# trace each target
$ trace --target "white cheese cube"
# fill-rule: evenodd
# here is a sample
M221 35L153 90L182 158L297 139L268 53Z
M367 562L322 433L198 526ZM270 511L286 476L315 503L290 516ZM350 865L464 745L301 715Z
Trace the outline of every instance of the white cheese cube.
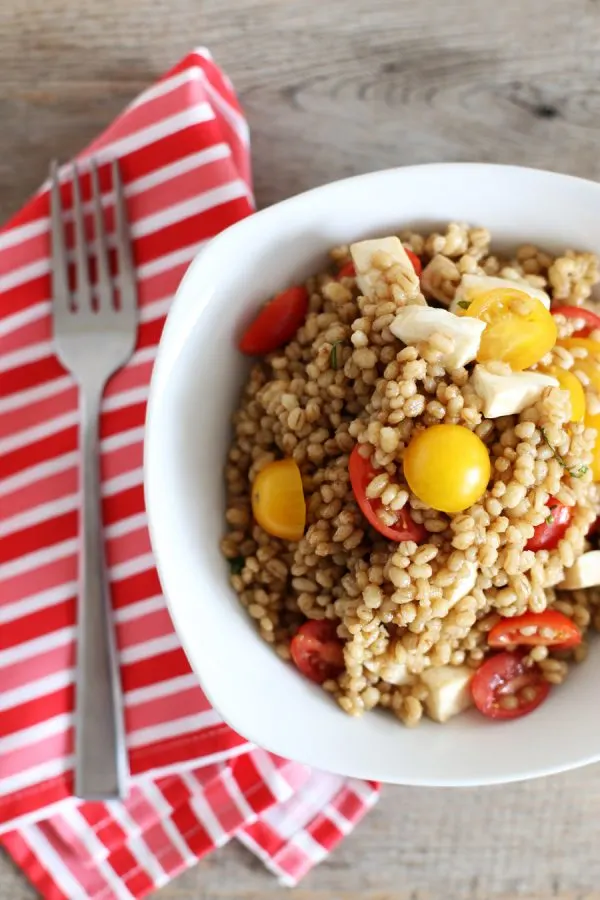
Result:
M450 603L451 607L455 605L464 597L468 595L474 588L477 580L478 568L477 564L468 560L464 563L462 572L450 587L446 596Z
M373 264L373 256L378 253L383 253L389 258L391 266L397 266L398 270L395 282L401 290L406 302L424 304L425 300L420 292L420 283L413 266L399 238L394 235L388 237L363 241L352 244L350 250L356 272L356 280L362 295L371 298L377 298L376 290L378 285L382 284L389 288L389 283L385 280L383 271Z
M477 296L499 288L519 290L531 297L539 300L548 310L550 306L550 298L547 293L542 290L534 288L525 281L513 281L506 279L488 276L466 274L462 278L450 307L450 311L457 312L461 308L460 304L470 304Z
M566 572L565 579L558 586L559 589L570 590L576 590L600 586L600 550L595 550L585 553L579 557L573 566Z
M414 680L414 676L408 673L407 667L406 665L394 662L383 666L379 673L382 680L390 684L397 685L405 685L409 684Z
M414 344L427 339L436 333L449 336L454 344L453 350L442 356L441 362L447 370L452 370L466 365L476 358L482 334L487 324L476 318L457 316L445 310L424 306L407 306L400 309L390 326L390 331L406 344Z
M557 380L550 376L535 372L524 371L507 374L496 374L491 372L482 365L477 365L472 376L472 384L476 392L483 401L483 415L488 418L495 418L519 413L536 402L547 388L559 386Z
M466 666L443 666L427 669L422 673L421 678L429 692L425 701L425 705L428 715L437 722L443 723L473 705L470 684L475 671Z

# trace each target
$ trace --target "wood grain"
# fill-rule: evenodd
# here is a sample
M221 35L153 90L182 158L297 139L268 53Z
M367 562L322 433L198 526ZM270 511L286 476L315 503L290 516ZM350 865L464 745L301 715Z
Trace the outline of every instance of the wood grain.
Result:
M402 0L286 0L36 0L0 0L0 214L10 216L44 178L50 157L68 158L89 141L138 92L195 44L206 44L237 85L252 128L257 195L261 206L331 179L391 165L440 160L474 160L519 163L600 179L600 0L448 0L443 4ZM537 782L483 790L386 789L380 805L356 833L294 893L295 900L600 900L600 860L596 835L600 814L600 766ZM274 900L288 895L243 848L231 845L206 860L160 893L161 900ZM26 900L34 895L7 860L0 861L0 900Z

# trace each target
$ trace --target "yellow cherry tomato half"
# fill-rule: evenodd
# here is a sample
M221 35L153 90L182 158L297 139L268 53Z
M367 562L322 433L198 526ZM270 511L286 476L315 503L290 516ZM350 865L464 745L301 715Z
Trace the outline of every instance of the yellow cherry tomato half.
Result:
M600 343L587 338L566 338L558 341L558 345L569 351L580 349L586 350L588 355L582 358L575 356L572 372L576 373L579 371L586 375L592 388L600 394Z
M548 366L541 369L542 372L553 377L558 381L560 388L569 394L571 403L571 422L582 422L585 414L585 393L582 384L572 371L562 369L558 366Z
M593 415L588 413L584 420L586 427L595 428L598 432L593 452L592 464L591 465L594 482L600 482L600 414Z
M576 377L580 373L587 377L587 381L584 380L584 386L590 388L600 395L600 365L588 357L583 359L576 359L572 371Z
M568 338L562 338L557 341L558 345L570 350L579 348L587 350L588 355L600 357L600 342L588 338L578 337L572 337Z
M295 461L290 458L270 463L258 473L252 486L252 507L255 520L265 531L275 537L291 541L298 541L302 538L306 522L306 507L300 471Z
M524 370L535 364L555 345L557 337L557 328L554 318L541 301L517 289L499 288L476 296L465 312L466 316L479 318L488 324L483 333L477 358L479 362L502 361L508 363L513 370L518 371Z
M412 492L424 503L434 509L448 513L455 513L466 509L481 498L486 489L491 473L491 465L488 450L480 438L466 427L450 424L441 424L429 427L414 436L405 451L403 461L405 478Z

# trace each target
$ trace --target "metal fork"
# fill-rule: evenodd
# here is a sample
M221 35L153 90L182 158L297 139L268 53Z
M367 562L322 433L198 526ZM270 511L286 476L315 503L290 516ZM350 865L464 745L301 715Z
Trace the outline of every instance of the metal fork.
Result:
M123 709L103 543L99 471L99 419L102 396L108 379L129 360L135 348L138 322L135 278L120 171L116 160L111 167L115 199L116 246L118 269L118 304L111 275L97 166L91 161L91 178L97 289L92 291L79 172L72 166L73 209L75 244L75 291L70 291L68 265L58 167L54 162L51 168L51 207L53 326L57 355L78 382L80 401L81 496L79 570L75 736L75 794L85 799L102 800L124 796L127 776L127 760L123 723Z

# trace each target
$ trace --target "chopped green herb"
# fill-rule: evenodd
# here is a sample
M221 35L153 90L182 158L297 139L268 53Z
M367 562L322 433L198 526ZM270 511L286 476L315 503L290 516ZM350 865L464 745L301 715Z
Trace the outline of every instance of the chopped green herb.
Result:
M588 465L580 465L569 470L569 472L573 477L580 478L584 476L588 471Z
M330 353L330 365L332 369L337 370L339 366L338 363L338 354L337 349L338 345L344 343L340 340L336 340L332 345Z
M546 518L545 520L546 524L551 524L554 522L554 518L552 513L550 513Z
M457 305L461 308L465 310L469 309L470 304L469 302L465 300L460 300Z
M230 570L232 575L240 575L244 567L245 563L245 559L242 555L234 558L229 559Z
M544 441L551 450L555 458L563 468L567 470L572 477L580 478L588 472L588 466L583 464L578 466L570 467L568 465L562 456L550 442L544 429L542 427L541 432Z

